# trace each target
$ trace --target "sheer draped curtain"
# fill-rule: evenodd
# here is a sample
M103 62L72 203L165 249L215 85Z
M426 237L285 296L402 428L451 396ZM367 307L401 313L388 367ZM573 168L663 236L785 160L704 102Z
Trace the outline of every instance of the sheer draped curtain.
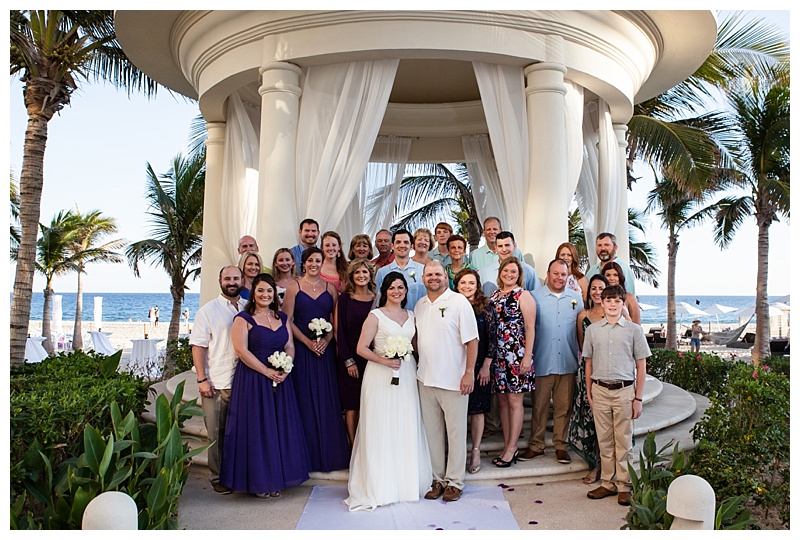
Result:
M528 175L528 137L525 89L523 69L519 67L473 62L474 69L486 118L502 194L502 202L506 209L506 218L502 223L504 228L513 231L523 231L524 206L527 195ZM520 244L522 239L516 238Z
M567 192L571 201L575 193L580 176L583 163L583 146L584 142L582 129L583 123L584 96L583 87L565 80L567 91L565 98L565 122L567 169Z
M296 193L298 216L315 218L320 224L321 232L339 225L358 191L384 115L399 61L394 59L315 66L309 67L305 72L298 125L296 173Z
M481 222L487 217L492 216L498 217L502 223L510 223L503 204L503 192L494 158L492 154L488 135L484 134L462 136L462 141L466 165L472 186L472 191L478 212L478 216Z
M373 239L378 230L389 227L394 219L394 210L397 199L399 187L404 175L412 140L408 138L390 136L386 137L377 137L372 154L356 193L352 200L348 209L336 229L345 244L349 244L349 239L358 234L365 233Z
M226 142L224 153L221 201L223 237L226 244L226 251L230 261L238 262L237 246L239 238L245 234L254 235L256 230L257 206L260 114L258 110L243 103L235 90L227 99Z

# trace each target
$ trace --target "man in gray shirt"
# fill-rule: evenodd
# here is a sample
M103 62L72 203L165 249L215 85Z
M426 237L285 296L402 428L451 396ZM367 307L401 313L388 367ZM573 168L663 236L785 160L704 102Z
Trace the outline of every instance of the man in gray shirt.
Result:
M623 318L622 312L627 292L619 285L607 287L602 293L603 319L587 327L582 351L585 361L587 396L594 416L602 467L601 486L587 493L589 499L599 499L616 494L620 505L630 505L631 492L632 488L627 467L632 458L632 441L633 421L641 416L643 404L642 399L646 374L646 358L651 355L642 327Z

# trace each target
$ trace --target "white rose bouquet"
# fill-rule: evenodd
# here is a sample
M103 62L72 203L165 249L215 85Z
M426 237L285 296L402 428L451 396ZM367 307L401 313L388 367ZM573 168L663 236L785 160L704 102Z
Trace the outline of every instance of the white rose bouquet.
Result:
M277 351L271 355L268 359L269 364L276 370L281 372L290 373L293 367L293 358L282 351ZM273 392L276 392L277 382L273 380Z
M410 339L404 336L389 336L384 346L384 356L388 358L399 358L406 362L411 360L413 349ZM399 370L393 370L392 373L391 385L399 385Z
M323 318L314 318L309 323L308 327L311 332L311 337L318 341L327 334L332 331L332 325L328 321Z

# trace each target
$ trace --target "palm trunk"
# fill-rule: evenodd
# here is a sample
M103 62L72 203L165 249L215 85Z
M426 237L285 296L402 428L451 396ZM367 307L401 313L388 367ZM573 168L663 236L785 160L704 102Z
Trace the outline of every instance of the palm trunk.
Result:
M670 227L668 250L667 289L667 321L666 348L670 350L677 350L676 306L676 293L675 288L676 266L677 253L679 245L674 228Z
M752 361L755 366L759 365L761 359L770 355L770 334L769 305L767 292L768 272L769 236L770 219L757 212L756 216L758 225L757 276L755 309L756 319L756 334L754 346L752 350Z
M76 299L75 318L73 333L73 350L80 350L83 348L82 335L82 280L83 268L78 268L78 283Z
M51 321L51 301L54 291L51 287L52 279L49 279L46 287L43 292L44 299L43 303L42 336L46 338L43 344L44 347L49 354L53 354L54 348L52 340Z
M20 174L20 239L12 302L10 312L10 361L13 366L23 364L27 336L30 320L30 313L36 254L36 243L40 213L41 196L43 185L43 165L49 117L33 110L28 104L28 121L26 129L22 166ZM26 106L28 91L26 86Z
M183 298L183 284L177 286L173 285L170 289L173 301L171 315L171 319L168 330L167 339L167 344L179 338L180 330L180 324L181 310ZM170 378L174 372L175 368L175 363L167 351L167 353L163 375L164 379ZM169 345L166 350L169 351Z

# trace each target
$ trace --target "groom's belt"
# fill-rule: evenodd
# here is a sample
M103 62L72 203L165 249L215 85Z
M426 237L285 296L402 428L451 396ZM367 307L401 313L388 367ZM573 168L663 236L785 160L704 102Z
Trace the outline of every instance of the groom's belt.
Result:
M623 388L631 385L635 382L632 380L612 382L607 382L599 380L594 380L594 383L599 385L610 390L615 390Z

